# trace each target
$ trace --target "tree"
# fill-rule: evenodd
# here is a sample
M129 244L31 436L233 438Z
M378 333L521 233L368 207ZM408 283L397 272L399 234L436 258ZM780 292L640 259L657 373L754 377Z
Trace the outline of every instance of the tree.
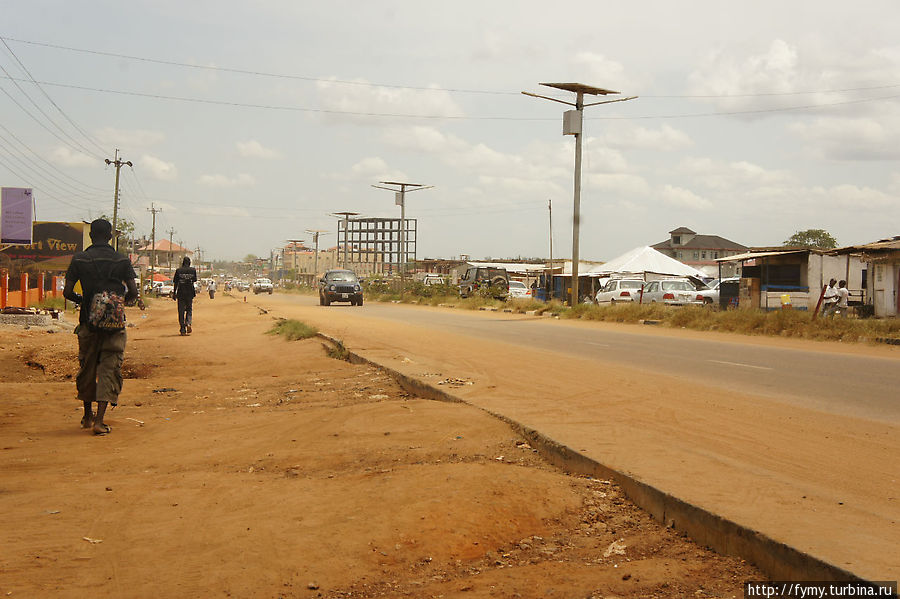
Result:
M837 241L833 236L823 229L809 229L794 233L791 237L784 242L784 246L800 247L814 249L832 249L837 247Z
M127 220L121 217L117 218L116 226L118 230L120 239L124 238L128 239L132 238L135 230L135 226L133 222ZM99 218L107 220L112 224L112 217L105 214L102 214Z

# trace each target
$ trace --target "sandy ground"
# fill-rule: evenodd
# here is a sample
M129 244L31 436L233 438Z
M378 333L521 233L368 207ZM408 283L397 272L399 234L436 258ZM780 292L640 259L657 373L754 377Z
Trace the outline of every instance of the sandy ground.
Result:
M608 481L570 476L550 466L502 422L471 406L428 401L409 396L380 370L330 359L318 339L292 342L264 334L274 320L251 305L221 295L215 300L197 299L193 336L179 337L173 302L158 300L144 313L132 310L125 370L127 378L119 407L107 416L113 433L101 438L79 429L80 403L75 399L76 341L70 330L4 327L0 331L0 508L7 521L0 534L0 596L25 597L739 597L742 581L762 579L760 574L739 560L717 556L658 524L634 506Z
M473 405L501 414L539 431L598 461L678 497L870 580L895 580L900 573L895 547L900 546L900 425L829 413L767 397L728 391L684 377L655 374L632 368L530 348L526 340L514 345L471 334L453 334L367 316L367 310L341 305L323 308L310 301L280 294L247 298L277 315L305 320L344 340L350 347L409 376L434 383L451 376L471 383L452 391ZM893 348L807 342L800 346L819 351L840 351L885 359L886 368L898 365ZM545 319L533 323L535 336L544 327L613 327L609 324L559 322ZM784 347L786 340L714 335L716 339ZM633 326L646 335L699 335L695 333ZM512 319L528 317L480 312L475 318ZM411 307L403 309L430 311L441 308Z

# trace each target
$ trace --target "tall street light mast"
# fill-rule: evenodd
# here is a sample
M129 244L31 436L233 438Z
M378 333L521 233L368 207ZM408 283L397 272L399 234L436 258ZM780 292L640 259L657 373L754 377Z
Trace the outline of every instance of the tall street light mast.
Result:
M344 247L342 268L347 270L347 259L349 240L349 216L357 216L361 213L345 211L343 212L337 212L332 214L333 216L344 217Z
M395 194L395 203L401 207L400 232L400 250L398 258L400 262L399 268L400 272L400 291L402 295L405 287L406 255L407 257L406 237L405 194L409 192L432 188L433 186L400 182L381 181L379 185L372 185L372 187L393 191ZM394 187L385 187L386 185Z
M318 275L318 266L319 244L319 238L320 234L327 233L327 231L321 230L306 230L306 232L312 235L314 240L315 246L314 265L314 269L317 277Z
M583 111L585 107L630 100L636 98L636 96L584 104L584 95L601 95L618 94L618 92L578 83L541 83L540 85L575 93L576 97L575 103L523 91L522 94L561 103L575 107L575 110L565 112L563 116L563 135L575 135L574 207L573 214L573 235L571 296L569 305L576 306L579 300L579 287L578 274L579 258L581 179Z

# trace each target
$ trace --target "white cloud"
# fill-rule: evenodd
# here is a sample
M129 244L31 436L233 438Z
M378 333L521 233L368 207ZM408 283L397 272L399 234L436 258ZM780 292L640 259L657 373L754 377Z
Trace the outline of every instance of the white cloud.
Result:
M583 51L575 54L571 61L572 76L573 80L586 82L595 81L602 82L601 87L622 93L633 86L626 74L626 70L622 64L603 55L590 52Z
M789 129L798 135L808 143L811 150L828 159L837 160L900 160L900 146L897 142L895 133L900 125L900 112L893 110L885 110L879 118L840 118L828 117L816 119L810 122L799 122L791 124Z
M390 168L385 160L379 157L366 157L355 164L350 169L351 175L354 179L372 182L373 183L382 180L394 180L405 181L407 177L404 173L398 170Z
M665 203L675 207L693 210L704 210L712 207L714 205L708 200L701 197L690 190L670 185L664 185L660 192L660 197Z
M324 114L326 118L344 121L350 120L375 125L391 125L392 119L379 116L365 116L375 114L385 114L411 116L427 116L456 117L464 114L460 106L455 102L447 91L441 90L435 86L430 89L415 89L393 88L367 85L365 79L354 79L352 84L340 83L334 80L317 82L316 88L322 110L353 114Z
M137 129L133 130L119 129L111 127L106 127L99 130L96 134L96 136L102 145L110 145L121 148L126 148L133 150L136 148L144 148L159 144L165 140L165 136L161 131L156 131Z
M240 155L244 157L248 157L266 159L274 159L281 158L281 154L278 152L272 149L264 147L261 143L255 140L250 140L246 142L237 142L236 146Z
M778 39L771 41L764 51L742 53L741 45L732 45L727 50L711 51L700 67L689 75L689 94L709 97L704 100L714 103L719 110L749 111L818 106L817 111L846 111L848 104L856 112L880 112L884 102L867 101L894 94L890 91L876 89L900 79L900 52L895 48L872 48L859 52L813 37L794 44Z
M585 191L588 193L600 192L601 195L610 193L619 196L634 196L632 197L649 196L651 193L651 185L643 178L636 175L624 173L604 173L602 174L591 174L584 177Z
M97 166L101 163L97 159L78 152L73 151L67 147L63 146L58 146L51 151L51 156L54 162L67 167Z
M663 125L657 129L628 125L614 124L604 127L605 131L601 138L604 144L614 148L662 151L675 151L685 149L695 144L688 134L667 124Z
M177 169L173 163L166 162L156 157L145 154L138 160L138 165L142 170L146 170L153 177L160 180L169 181L176 180L178 173Z
M239 207L217 206L198 206L184 213L208 216L243 217L250 217L251 213L247 210Z
M209 187L222 188L229 188L254 185L257 181L250 175L242 172L235 177L231 177L220 174L209 174L201 175L198 180L199 184Z
M787 171L775 170L769 170L748 161L738 161L728 162L699 157L690 157L681 161L675 170L679 175L688 177L695 186L700 186L719 192L724 192L736 194L742 193L746 190L790 185L794 184L793 178Z

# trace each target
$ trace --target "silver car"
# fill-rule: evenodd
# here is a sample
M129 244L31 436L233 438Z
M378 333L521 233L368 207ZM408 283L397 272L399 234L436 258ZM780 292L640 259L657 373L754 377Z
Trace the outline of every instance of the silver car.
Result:
M720 285L724 282L736 282L741 279L738 277L730 277L720 280L716 280L710 283L707 289L702 289L698 291L698 295L702 297L705 304L711 304L718 305L720 301Z
M509 297L516 299L531 299L532 295L532 289L526 286L524 282L513 280L509 280Z
M645 286L643 296L643 303L662 303L668 305L678 306L687 305L703 305L703 297L699 295L694 286L691 282L685 279L671 279L669 280L659 280L650 282Z
M641 289L644 285L644 281L639 279L612 279L607 282L605 286L598 291L595 298L597 304L603 304L608 303L612 305L618 302L634 302L639 300Z

